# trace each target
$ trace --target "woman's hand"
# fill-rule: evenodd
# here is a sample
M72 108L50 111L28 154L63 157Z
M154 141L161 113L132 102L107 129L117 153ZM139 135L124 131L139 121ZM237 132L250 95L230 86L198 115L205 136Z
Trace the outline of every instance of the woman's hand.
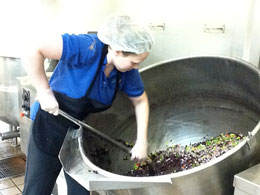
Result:
M147 151L148 145L147 141L137 140L134 146L131 151L131 160L136 160L141 161L145 159L146 159L147 155Z
M36 100L38 100L40 104L42 110L44 110L49 113L54 115L58 115L59 106L57 101L54 95L52 90L49 87L48 89L40 90L37 91L37 95Z

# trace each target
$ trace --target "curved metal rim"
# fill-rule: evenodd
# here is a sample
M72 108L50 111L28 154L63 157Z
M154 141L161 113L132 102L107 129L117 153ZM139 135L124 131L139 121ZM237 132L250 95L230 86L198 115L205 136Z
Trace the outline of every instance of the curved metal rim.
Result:
M260 78L260 70L255 66L247 61L244 60L239 58L227 56L215 55L206 55L204 56L188 56L176 58L174 58L162 61L149 65L140 69L139 68L139 72L143 72L144 71L163 64L171 62L175 62L189 59L204 58L217 58L227 60L235 61L241 63L241 64L246 66L252 70L258 73L258 74Z
M227 158L235 153L239 150L246 144L250 137L246 136L244 140L235 147L229 151L219 157L197 167L179 172L165 175L158 176L140 177L135 177L119 175L102 169L91 162L87 157L82 145L83 142L82 137L82 133L81 131L81 135L78 140L79 142L79 147L82 158L87 165L92 169L98 171L98 173L106 177L111 178L119 178L126 179L129 181L148 181L152 180L155 181L155 179L168 179L175 178L187 175L196 172L200 171L220 162L221 161ZM142 72L149 69L166 63L180 61L189 59L204 58L216 58L238 62L256 72L260 77L260 70L256 67L250 63L241 59L233 57L208 55L209 56L188 56L179 58L175 58L155 63L140 69L139 71Z
M200 171L209 167L227 158L235 153L239 150L246 144L249 139L247 135L244 140L235 147L230 150L219 157L199 166L191 169L182 171L180 172L157 176L141 177L137 177L125 176L109 172L99 167L94 164L88 159L86 154L83 148L83 141L82 130L78 139L79 145L80 153L84 162L92 169L97 171L100 175L110 178L119 178L126 179L129 181L141 181L139 180L146 181L154 181L157 179L168 179L175 178L187 175L196 172Z

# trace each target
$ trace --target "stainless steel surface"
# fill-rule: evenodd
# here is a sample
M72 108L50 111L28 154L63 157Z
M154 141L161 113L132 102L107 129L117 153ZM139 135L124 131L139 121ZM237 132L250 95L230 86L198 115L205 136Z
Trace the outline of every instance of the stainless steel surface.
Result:
M27 75L24 69L20 58L4 57L0 56L0 109L0 120L10 124L10 131L17 131L19 130L18 126L23 125L21 136L22 151L25 153L29 132L30 120L28 119L29 115L30 106L34 100L35 94L35 90L30 80L26 75ZM47 71L51 71L54 69L57 63L57 60L47 60L45 64ZM32 94L27 95L23 93L22 89L24 86L26 91L28 87L28 89ZM22 113L28 118L26 119L22 120L19 114ZM48 72L47 76L52 74ZM31 96L31 99L25 99Z
M19 117L20 133L20 137L21 151L25 154L27 154L27 148L29 140L31 120L29 117L30 113L30 109L28 106L31 106L33 103L36 95L36 91L29 77L27 76L22 77L17 78L18 80L18 97L19 109L19 113L23 113L24 115L24 117ZM23 106L24 105L25 105L27 106Z
M71 121L77 125L81 127L82 126L93 132L97 135L113 144L129 154L130 153L130 149L124 145L117 141L113 139L107 135L103 133L91 126L71 116L65 112L59 109L59 114L66 118L67 119Z
M3 140L15 138L20 137L20 135L19 131L12 131L8 132L0 133L1 140Z
M150 105L149 138L149 151L164 149L166 145L177 144L188 144L198 142L217 135L226 131L234 131L246 135L255 128L259 120L260 112L260 85L259 70L244 61L230 58L214 57L197 57L173 60L152 65L142 70L141 73L149 99ZM208 163L192 169L163 176L136 178L141 180L150 179L157 182L161 179L171 179L172 185L146 188L130 189L129 185L120 185L121 190L107 190L106 192L114 194L163 194L187 195L191 194L198 195L218 194L229 195L234 193L232 184L234 175L260 162L260 133L258 132L254 135L255 141L255 147L251 148L246 140L232 150L220 157ZM103 132L131 143L136 139L136 127L134 111L130 103L124 95L118 95L112 108L102 113L92 114L86 119L87 123L98 128ZM111 180L132 168L121 157L121 152L113 152L111 156L111 164L102 163L97 165L93 164L93 157L87 154L81 157L92 170L97 170L100 175ZM81 147L89 147L82 137ZM111 146L111 151L116 150ZM132 178L128 177L130 183Z
M18 95L18 90L16 77L26 75L26 74L21 63L21 60L19 58L1 57L0 58L0 111L0 120L1 120L11 125L18 126L19 126L19 114Z
M22 76L24 77L19 77L17 78L18 82L18 91L19 109L19 113L23 113L24 117L19 117L20 132L21 144L21 149L23 153L27 154L27 147L29 139L30 131L30 127L32 122L30 118L30 108L34 102L35 100L36 94L36 90L29 76ZM47 79L51 78L52 73L53 72L46 72ZM53 68L50 68L51 70L53 69L54 65L49 65ZM51 63L55 64L55 61Z
M260 193L260 164L257 165L246 170L240 173L235 175L233 184L235 188L235 192L234 195L240 195L244 194L249 195L259 195Z
M256 136L255 136L258 132L260 128L260 121L259 121L255 128L250 132L248 134L248 146L251 151L259 149L258 148L258 143L256 139Z
M130 178L125 176L115 175L111 178L112 177L105 177L98 173L97 169L93 169L89 167L87 163L84 163L89 160L81 153L85 153L82 148L82 144L78 144L82 141L81 140L80 136L84 130L83 131L82 127L76 130L74 129L70 129L67 134L59 155L60 160L62 164L64 170L79 183L83 186L92 191L96 190L119 189L126 188L130 189L135 188L151 187L160 186L166 186L171 184L171 180L169 177L161 178L156 181L152 178L144 178L146 179L138 178ZM112 173L107 172L108 175Z

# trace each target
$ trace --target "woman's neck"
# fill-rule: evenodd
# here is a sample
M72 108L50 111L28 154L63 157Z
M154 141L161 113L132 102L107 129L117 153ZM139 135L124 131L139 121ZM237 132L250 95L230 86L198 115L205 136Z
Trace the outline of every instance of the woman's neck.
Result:
M106 66L104 70L104 72L107 78L108 78L110 74L114 68L114 65L112 64L106 64Z
M112 57L113 53L111 49L108 49L107 59L107 63L105 69L104 68L104 72L107 78L108 77L109 77L110 74L114 68L115 67L113 63L113 55Z

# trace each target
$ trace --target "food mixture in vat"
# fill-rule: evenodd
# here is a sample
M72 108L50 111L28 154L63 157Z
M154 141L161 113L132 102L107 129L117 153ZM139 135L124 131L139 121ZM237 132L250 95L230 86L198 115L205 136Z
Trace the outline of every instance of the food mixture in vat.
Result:
M136 163L133 170L130 171L126 174L129 176L155 176L168 174L177 172L193 168L198 166L211 160L216 158L225 153L234 147L244 139L244 137L242 134L234 133L224 133L217 136L198 143L187 145L184 148L180 145L174 145L169 147L165 150L161 150L157 152L150 153L147 160L140 163Z
M179 172L185 170L187 170L208 162L220 156L236 146L245 138L241 133L227 132L214 137L212 137L203 141L191 144L185 146L181 146L180 144L169 146L168 145L166 149L153 152L149 154L147 159L140 163L134 163L134 166L129 166L129 171L123 175L138 177L156 176ZM89 147L84 148L88 155L92 157L91 159L94 164L99 165L103 165L102 169L108 170L110 169L111 161L116 159L111 159L111 153L115 152L112 147L111 149L108 143L104 142L96 141L97 137L90 132L85 131L85 141L92 144L88 144ZM127 161L130 161L130 156L123 154L120 160L124 160L126 164L132 164ZM120 142L124 143L127 147L132 147L133 145L121 140Z

